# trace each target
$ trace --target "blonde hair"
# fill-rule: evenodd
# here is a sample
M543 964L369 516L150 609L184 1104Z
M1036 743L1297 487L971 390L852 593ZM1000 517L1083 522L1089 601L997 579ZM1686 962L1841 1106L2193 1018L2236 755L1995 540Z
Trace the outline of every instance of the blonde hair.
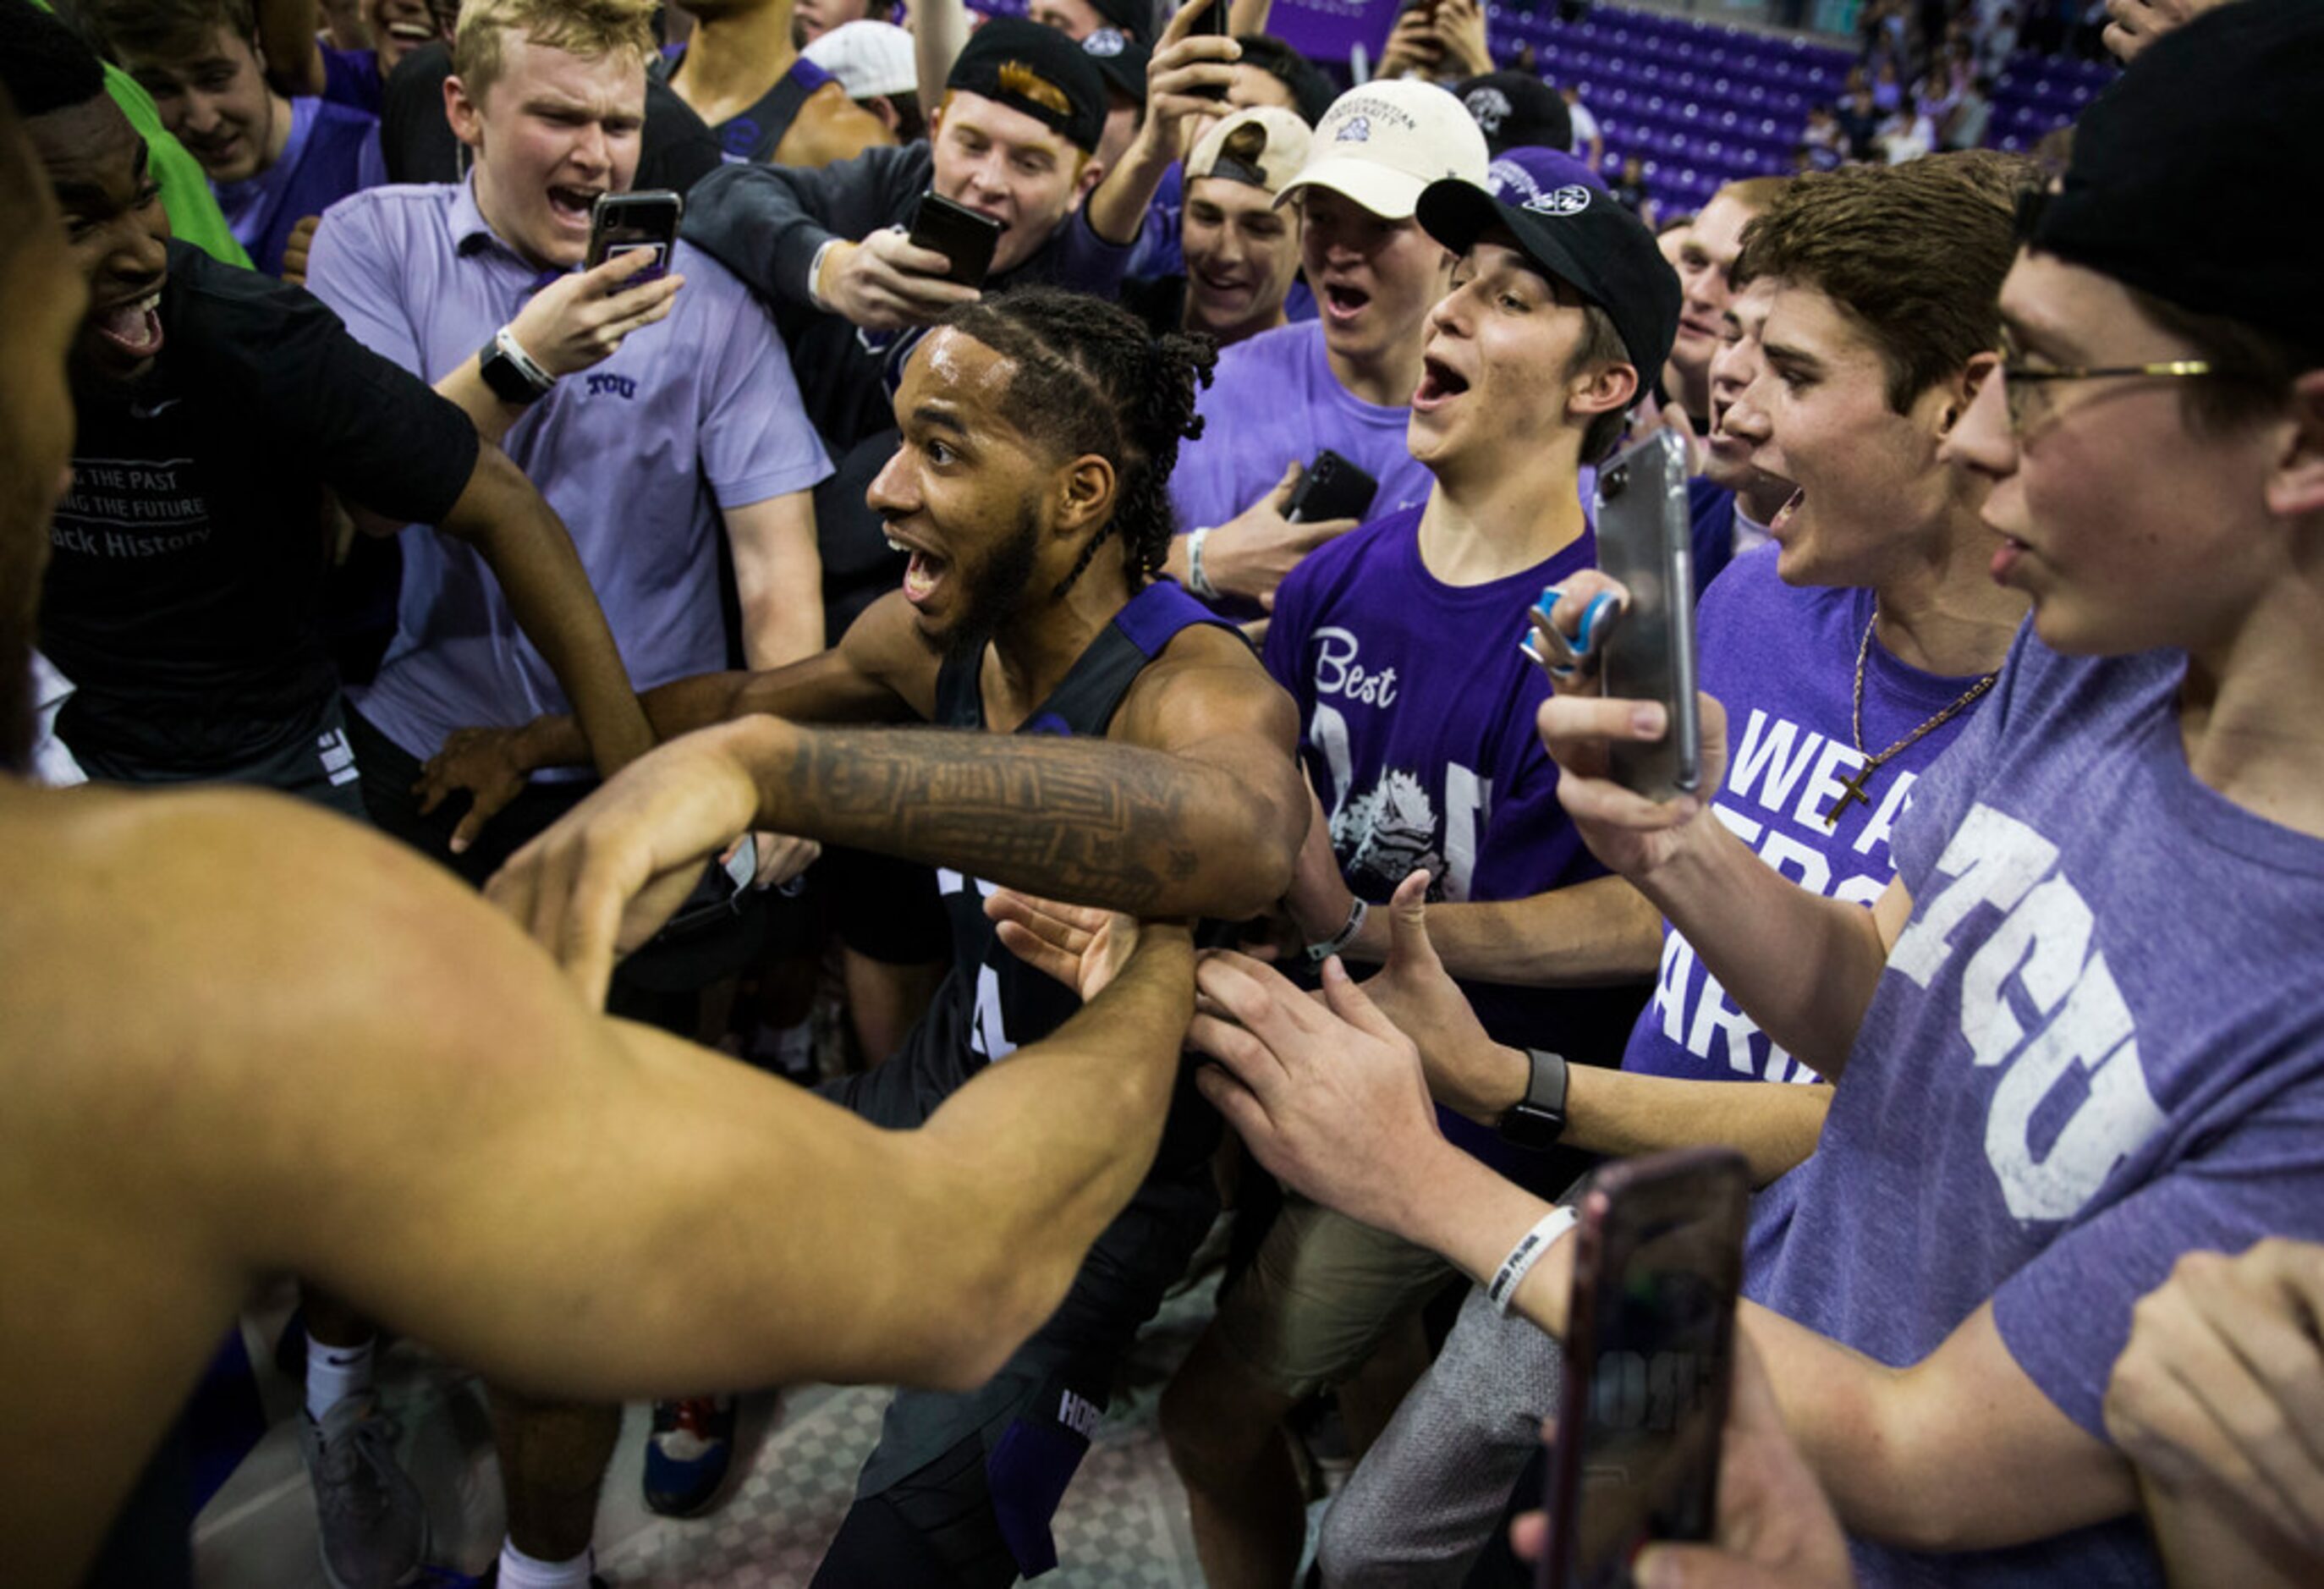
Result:
M656 0L465 0L452 45L452 67L472 101L480 102L503 69L503 36L519 32L534 44L594 59L623 51L634 56L643 67L656 49L651 23Z

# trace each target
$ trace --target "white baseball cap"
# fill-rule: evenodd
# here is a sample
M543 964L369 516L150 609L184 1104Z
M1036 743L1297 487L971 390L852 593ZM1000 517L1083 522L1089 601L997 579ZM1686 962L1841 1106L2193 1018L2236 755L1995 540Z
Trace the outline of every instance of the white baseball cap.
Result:
M804 57L838 80L850 98L860 99L917 90L918 77L911 33L901 26L881 21L861 20L845 23L823 33L802 51Z
M1259 106L1243 109L1217 123L1195 145L1184 166L1185 182L1213 176L1243 181L1274 196L1309 162L1313 135L1306 123L1292 112L1275 106Z
M1399 220L1412 217L1421 191L1435 180L1458 179L1483 187L1490 160L1485 136L1459 98L1435 85L1414 79L1377 80L1349 90L1334 101L1315 129L1308 162L1277 196L1277 202L1300 187L1315 184L1340 192L1384 219Z

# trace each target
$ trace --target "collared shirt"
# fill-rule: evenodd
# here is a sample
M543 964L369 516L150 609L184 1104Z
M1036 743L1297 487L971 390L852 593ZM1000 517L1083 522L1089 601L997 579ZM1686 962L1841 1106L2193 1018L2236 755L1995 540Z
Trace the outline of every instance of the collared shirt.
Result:
M721 513L811 487L831 471L821 444L804 418L781 338L746 288L711 259L681 243L672 263L686 279L668 319L632 335L609 360L567 377L512 427L502 445L566 522L637 688L726 666L715 543ZM317 235L310 259L310 287L363 342L434 384L474 356L548 279L491 231L467 184L378 188L336 206ZM398 629L374 685L355 697L365 716L413 755L432 755L450 729L470 725L513 725L568 707L547 664L520 633L496 582L472 548L408 531Z

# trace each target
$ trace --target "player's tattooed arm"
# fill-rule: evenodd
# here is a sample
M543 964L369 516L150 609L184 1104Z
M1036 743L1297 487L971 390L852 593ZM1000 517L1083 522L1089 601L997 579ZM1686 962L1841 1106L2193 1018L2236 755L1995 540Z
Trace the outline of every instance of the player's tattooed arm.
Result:
M1196 759L1109 741L931 729L804 729L784 725L785 732L761 736L756 765L761 820L820 838L959 869L988 881L1064 900L1147 915L1247 915L1264 908L1280 890L1280 880L1250 837L1261 819L1250 791L1226 770Z

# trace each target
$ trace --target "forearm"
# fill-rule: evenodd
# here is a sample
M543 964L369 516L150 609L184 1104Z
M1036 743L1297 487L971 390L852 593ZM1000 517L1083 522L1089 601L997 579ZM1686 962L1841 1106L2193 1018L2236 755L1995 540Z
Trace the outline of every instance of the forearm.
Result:
M1784 1083L1700 1081L1632 1074L1602 1067L1573 1066L1568 1070L1567 1126L1560 1142L1609 1157L1623 1157L1686 1147L1711 1145L1732 1148L1746 1156L1753 1186L1764 1187L1814 1152L1832 1089Z
M759 784L761 827L961 870L991 882L1063 901L1157 916L1249 917L1277 899L1288 882L1294 845L1276 839L1285 825L1265 798L1223 769L1190 758L1096 739L1001 734L926 728L804 728L764 717L732 725L730 745Z
M988 1067L941 1106L916 1135L957 1174L951 1206L958 1226L949 1249L983 1273L963 1280L973 1290L997 1285L1010 1289L1019 1336L1038 1326L1061 1301L1088 1248L1131 1196L1152 1162L1168 1111L1194 1001L1194 954L1184 928L1148 924L1133 956L1108 987L1052 1035Z
M933 107L942 102L946 80L971 32L967 9L962 0L923 0L914 8L913 32L916 70L921 106Z
M1768 1371L1788 1427L1849 1534L1900 1548L1941 1553L2004 1548L2107 1520L2130 1510L2136 1493L2128 1463L2059 1412L2010 1356L1992 1322L1990 1305L1983 1307L1918 1364L1895 1369L1748 1301L1738 1315Z
M1102 240L1118 246L1128 246L1137 240L1146 214L1163 179L1176 155L1154 134L1151 122L1130 146L1115 170L1106 175L1087 200L1087 218L1092 228Z
M837 235L806 200L803 192L812 174L754 165L728 165L702 178L689 194L682 231L686 240L701 248L764 298L776 301L806 305L808 267L819 245Z
M606 776L652 746L655 739L631 686L612 634L563 522L502 455L489 448L480 458L476 478L441 530L473 545L497 579L519 628L540 651L573 706L593 763ZM503 469L514 477L513 485L494 478Z
M1393 1233L1439 1254L1480 1284L1488 1286L1521 1239L1552 1210L1551 1203L1505 1178L1466 1152L1447 1142L1432 1153L1433 1164L1409 1166L1409 1190L1401 1197L1387 1228ZM1560 1239L1526 1273L1511 1298L1511 1309L1552 1335L1562 1337L1566 1328L1572 1277L1572 1243Z
M1438 956L1450 974L1462 980L1538 986L1594 986L1645 980L1654 975L1661 956L1661 915L1638 890L1624 879L1609 876L1517 900L1431 905L1428 911L1429 932ZM1376 963L1387 957L1389 936L1384 912L1374 912L1347 953L1348 958Z
M1772 1039L1812 1070L1836 1082L1841 1073L1886 956L1873 913L1857 904L1812 894L1766 865L1712 817L1698 819L1689 843L1640 882L1641 892L1690 943L1710 974Z
M325 68L316 28L317 14L311 0L256 0L255 17L260 49L266 73L275 85L296 97L320 96L325 87Z
M434 384L434 390L469 416L481 439L497 448L524 410L503 402L484 383L480 373L480 356L473 356Z

